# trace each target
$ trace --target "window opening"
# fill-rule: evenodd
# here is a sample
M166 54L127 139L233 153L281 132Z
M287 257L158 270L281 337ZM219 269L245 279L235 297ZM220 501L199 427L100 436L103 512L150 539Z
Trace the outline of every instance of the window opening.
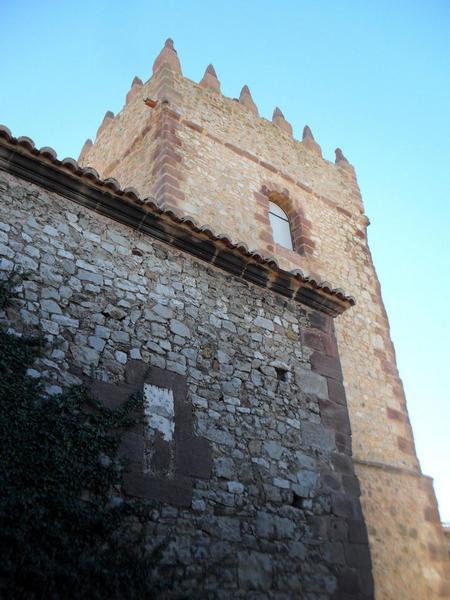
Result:
M285 212L276 204L270 201L269 202L269 219L272 229L274 242L288 249L293 250L292 236L290 226L289 220Z

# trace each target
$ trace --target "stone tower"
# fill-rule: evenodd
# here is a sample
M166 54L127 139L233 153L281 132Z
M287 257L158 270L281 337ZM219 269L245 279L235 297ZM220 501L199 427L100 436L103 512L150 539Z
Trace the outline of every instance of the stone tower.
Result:
M160 208L193 218L197 223L276 261L285 271L300 270L306 277L329 281L355 298L357 304L334 320L352 431L353 462L362 490L362 506L368 528L377 599L421 600L448 596L450 590L445 582L445 553L432 481L421 473L415 450L402 384L398 374L388 321L366 237L368 225L354 169L338 148L334 164L325 159L308 126L301 141L293 139L292 128L279 109L275 109L271 122L262 118L247 86L243 87L238 100L222 96L216 70L210 64L199 84L183 77L180 62L171 40L167 41L153 66L153 76L145 83L135 77L122 110L117 116L107 111L94 143L87 141L79 157L80 165L94 167L102 178L115 178L122 187L132 186L140 197L150 197ZM279 206L289 218L293 246L292 250L274 240L269 217L269 201ZM318 350L322 350L321 340L314 340Z

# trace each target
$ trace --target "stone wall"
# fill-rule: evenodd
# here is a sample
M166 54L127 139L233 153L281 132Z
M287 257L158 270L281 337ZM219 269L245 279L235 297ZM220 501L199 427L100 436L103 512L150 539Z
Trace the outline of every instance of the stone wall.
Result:
M322 158L320 147L309 138L297 142L277 116L273 122L260 118L246 91L238 101L183 77L170 47L166 47L157 61L154 74L148 82L137 88L122 111L105 125L94 144L81 158L83 163L95 167L102 176L115 176L123 186L133 185L142 196L153 196L164 206L173 207L237 241L242 241L250 248L275 257L285 269L301 268L304 272L342 287L356 298L356 306L336 319L336 331L353 434L353 448L363 489L363 504L369 530L377 592L379 600L396 600L403 596L407 581L410 599L437 598L449 593L444 564L435 551L436 546L443 547L442 535L435 521L436 505L429 480L422 475L415 451L402 383L399 376L379 284L368 245L366 229L368 225L353 167L339 155L336 165ZM280 203L291 217L296 251L290 251L274 243L268 217L268 198ZM404 511L398 506L411 506L410 493L414 494L413 510Z
M129 461L125 487L130 494L158 501L149 529L150 540L169 542L164 551L164 563L175 565L181 589L194 591L206 598L302 598L309 600L372 598L372 581L366 529L359 501L359 485L353 469L349 421L332 321L328 316L238 279L105 217L100 216L56 194L0 171L0 268L5 273L17 264L31 272L21 291L22 300L3 317L13 329L41 327L49 343L48 353L29 373L46 379L48 394L56 394L66 385L86 381L103 402L115 407L134 391L145 392L147 423L126 437L122 451Z

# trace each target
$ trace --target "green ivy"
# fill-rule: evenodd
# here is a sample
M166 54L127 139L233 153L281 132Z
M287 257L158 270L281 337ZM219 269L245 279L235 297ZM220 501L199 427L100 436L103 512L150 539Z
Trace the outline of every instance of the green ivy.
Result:
M105 408L92 398L84 387L72 387L55 397L46 397L42 382L27 375L27 370L44 351L42 338L12 335L1 329L0 337L0 597L15 599L143 599L159 597L158 591L148 576L158 557L146 550L145 531L148 509L147 505L122 497L122 467L117 457L121 431L135 423L143 403L142 396L131 397L123 407L114 411ZM16 273L0 283L0 309L8 306L21 279Z
M12 271L8 276L0 281L0 310L3 310L12 304L14 300L18 297L18 289L22 283L24 279L26 279L29 273L17 271Z

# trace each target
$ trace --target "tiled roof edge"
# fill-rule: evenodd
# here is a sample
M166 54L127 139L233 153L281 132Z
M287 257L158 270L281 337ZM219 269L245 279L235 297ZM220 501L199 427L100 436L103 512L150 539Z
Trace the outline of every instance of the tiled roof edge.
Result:
M249 250L244 243L234 243L228 236L218 234L208 225L199 226L192 217L159 208L151 198L142 199L133 187L122 189L114 178L102 180L93 168L80 166L73 158L58 159L55 151L47 146L37 150L33 141L27 137L14 138L6 126L0 125L0 169L32 182L46 189L59 193L65 197L96 212L169 244L214 265L227 272L332 316L340 314L355 303L355 299L327 282L320 282L298 270L288 271L281 269L275 259Z

